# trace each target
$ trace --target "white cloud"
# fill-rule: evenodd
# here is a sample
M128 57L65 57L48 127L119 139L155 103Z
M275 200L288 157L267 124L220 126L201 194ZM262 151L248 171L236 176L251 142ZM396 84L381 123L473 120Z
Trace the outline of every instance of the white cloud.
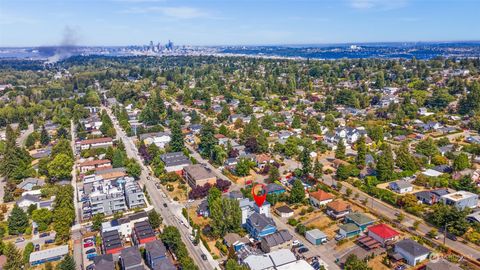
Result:
M152 6L150 7L135 7L122 11L122 13L135 14L142 14L155 13L178 19L191 19L204 17L208 17L210 15L205 11L191 7L166 7Z
M375 9L384 10L390 10L399 8L403 7L407 4L407 0L347 0L349 1L349 5L353 8L363 10Z

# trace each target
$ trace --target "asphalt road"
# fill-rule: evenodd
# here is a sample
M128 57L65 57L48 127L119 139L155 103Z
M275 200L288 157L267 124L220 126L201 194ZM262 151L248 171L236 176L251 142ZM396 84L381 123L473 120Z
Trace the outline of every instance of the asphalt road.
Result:
M24 131L22 131L20 135L17 139L17 141L16 141L19 146L24 146L25 144L26 138L27 138L29 134L31 134L34 130L33 124L29 124L31 125L28 125L28 129Z
M184 224L187 224L185 219L181 214L181 209L183 206L175 202L170 201L168 197L160 190L155 187L154 181L147 180L147 176L149 175L149 171L138 154L138 150L132 141L120 127L116 118L114 118L110 109L103 106L101 108L106 110L113 122L117 133L116 138L122 140L125 146L128 158L134 158L141 165L142 171L139 182L143 185L145 185L154 207L162 216L166 225L177 227L180 231L183 241L186 245L192 258L199 267L201 269L211 269L218 268L218 263L212 258L210 254L201 243L195 247L188 237L191 233L191 229ZM208 260L204 261L201 257L201 254L205 254ZM166 203L167 207L162 206ZM183 225L180 221L182 219Z

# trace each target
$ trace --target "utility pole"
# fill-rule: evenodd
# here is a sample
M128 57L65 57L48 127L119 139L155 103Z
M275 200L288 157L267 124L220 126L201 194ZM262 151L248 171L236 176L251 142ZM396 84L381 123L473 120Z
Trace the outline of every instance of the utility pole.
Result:
M446 243L447 230L447 226L448 224L449 223L445 222L444 229L444 234L443 245L447 244Z

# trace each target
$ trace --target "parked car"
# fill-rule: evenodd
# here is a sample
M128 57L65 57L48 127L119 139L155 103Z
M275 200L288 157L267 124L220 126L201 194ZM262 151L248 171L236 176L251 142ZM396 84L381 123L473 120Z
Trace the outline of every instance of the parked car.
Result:
M310 250L306 247L302 247L297 250L300 254L308 252Z
M92 242L88 242L84 244L83 247L86 248L91 247L95 244Z
M87 266L86 269L87 270L94 270L95 269L95 265L93 264L91 264Z
M166 202L165 204L164 202L163 205L166 209L167 205Z
M36 244L34 248L34 251L39 251L40 249L40 244Z
M337 234L334 239L337 241L339 241L343 239L345 237L343 235Z
M454 235L450 233L446 233L448 234L446 235L448 239L452 240L453 241L457 241L457 237Z
M96 252L96 249L94 248L90 248L92 249L88 249L85 253L87 254L91 254Z
M92 254L88 254L87 257L88 260L92 260L98 255L95 253L90 253Z
M46 244L50 244L54 243L54 239L48 239L47 241L46 239L44 243Z
M20 237L16 239L15 242L15 243L19 243L24 241L26 240L22 237Z
M397 266L396 265L395 270L405 270L407 268L406 265L402 264Z
M294 247L301 246L302 244L303 243L298 240L294 240L292 243L293 248Z
M207 256L206 255L202 253L201 256L201 258L205 261L207 261Z
M50 236L50 233L48 232L47 232L40 234L39 238L40 237L41 238Z
M94 238L85 238L83 241L84 243L93 242L94 242Z

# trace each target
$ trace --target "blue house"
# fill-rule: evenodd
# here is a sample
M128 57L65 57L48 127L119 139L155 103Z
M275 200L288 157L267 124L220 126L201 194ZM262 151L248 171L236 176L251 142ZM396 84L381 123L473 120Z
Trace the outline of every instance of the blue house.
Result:
M277 230L275 223L272 218L267 218L264 214L260 214L256 212L252 213L247 219L245 226L251 237L258 240L267 235L274 234Z
M267 194L270 195L274 194L279 195L285 192L286 191L284 187L278 184L275 183L271 183L266 186L266 188Z
M153 269L172 270L177 269L166 255L167 250L165 246L161 240L156 240L146 243L145 248L145 253L146 263Z
M375 221L375 220L364 214L360 212L354 212L345 216L345 222L348 223L352 223L356 225L360 228L361 231L364 231L368 226L372 225Z

